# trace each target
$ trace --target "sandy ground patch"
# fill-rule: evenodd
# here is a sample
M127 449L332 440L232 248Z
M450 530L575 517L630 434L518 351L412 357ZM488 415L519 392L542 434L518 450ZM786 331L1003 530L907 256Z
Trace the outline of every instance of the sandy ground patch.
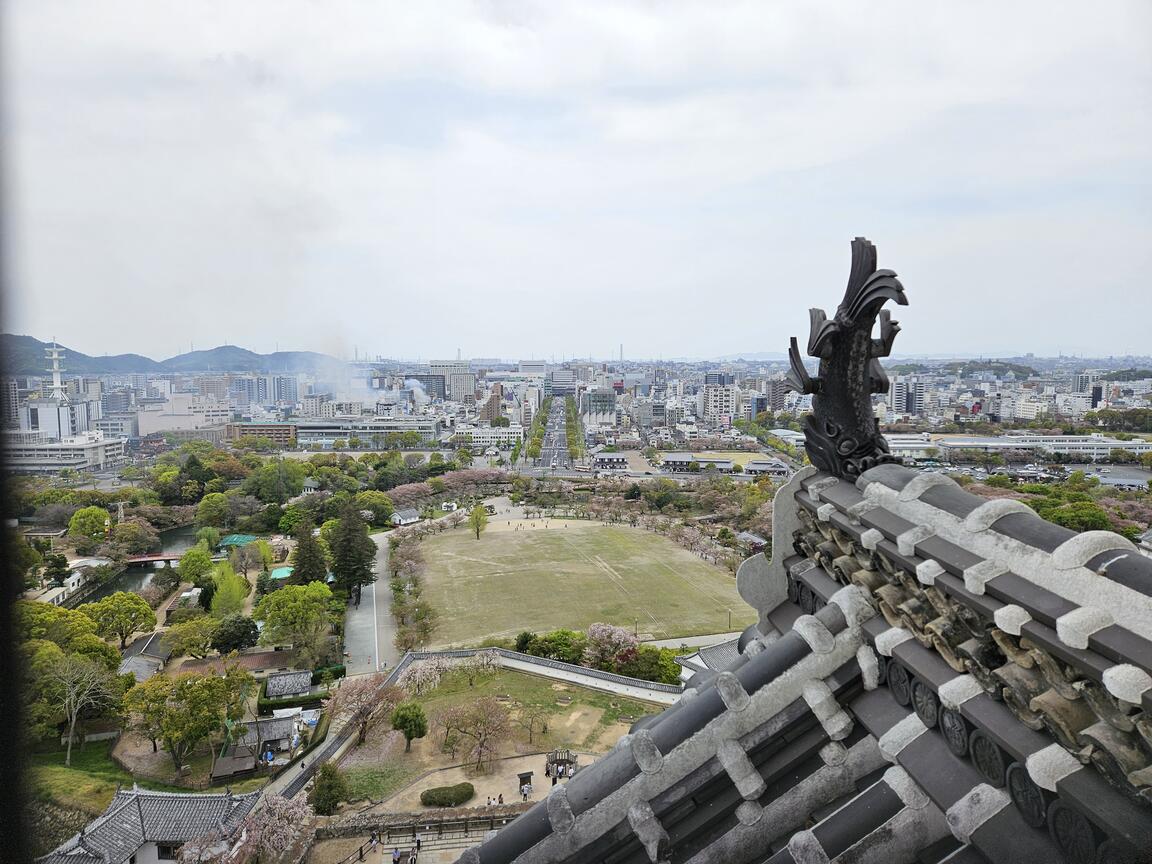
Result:
M468 782L474 785L475 796L467 805L470 809L483 810L489 797L496 799L502 795L505 802L520 801L518 773L533 771L534 792L529 801L539 800L547 794L552 784L551 779L545 776L546 754L535 754L496 761L487 774L477 774L469 767L450 767L432 773L415 782L382 804L364 811L370 813L420 812L436 810L420 804L420 793L425 789ZM581 753L579 764L584 767L596 760L595 754Z

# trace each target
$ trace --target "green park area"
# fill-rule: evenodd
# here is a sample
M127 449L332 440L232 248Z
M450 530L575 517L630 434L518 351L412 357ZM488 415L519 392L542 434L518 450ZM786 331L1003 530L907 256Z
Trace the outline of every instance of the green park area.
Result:
M662 706L502 668L493 673L476 676L470 686L466 673L449 671L442 675L436 688L416 699L428 719L427 735L413 741L411 752L404 752L403 739L384 721L369 731L366 742L350 751L341 765L349 800L368 798L378 801L393 795L428 771L436 771L471 762L468 739L457 749L446 749L442 718L465 705L483 705L502 718L492 755L500 759L564 748L597 754L606 753L628 730L630 724L645 715L660 711ZM439 782L434 778L423 781L408 797L414 799L420 789ZM390 807L401 808L402 801L392 801ZM475 773L467 769L468 776L478 783Z
M425 540L421 547L427 561L425 597L440 616L435 638L443 645L475 645L491 639L508 639L525 630L541 632L559 628L582 630L599 621L660 639L741 629L754 622L755 614L738 595L733 575L663 537L637 528L568 522L554 523L547 529L487 531L477 541L471 532L448 532Z

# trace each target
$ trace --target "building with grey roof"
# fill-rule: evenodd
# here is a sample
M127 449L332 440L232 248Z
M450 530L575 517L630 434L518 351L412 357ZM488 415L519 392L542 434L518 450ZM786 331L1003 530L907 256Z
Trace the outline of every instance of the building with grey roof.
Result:
M213 836L225 841L233 836L259 798L259 791L235 796L229 792L212 794L155 792L134 787L129 790L118 790L105 812L90 823L78 834L38 860L38 864L146 864L162 860L174 860L179 847L187 842Z
M266 681L265 689L266 697L270 699L305 695L310 691L312 674L308 671L291 671L289 672L280 672L269 675Z

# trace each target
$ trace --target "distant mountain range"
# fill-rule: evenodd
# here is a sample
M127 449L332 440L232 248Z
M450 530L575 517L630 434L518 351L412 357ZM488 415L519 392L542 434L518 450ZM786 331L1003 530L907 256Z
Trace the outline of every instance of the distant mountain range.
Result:
M91 356L62 345L65 354L63 363L66 373L83 374L228 372L271 373L327 372L344 366L343 362L326 354L304 351L282 351L269 354L259 354L238 346L226 345L182 354L160 361L136 354ZM0 355L5 375L46 375L45 349L51 345L29 336L3 333L0 337Z

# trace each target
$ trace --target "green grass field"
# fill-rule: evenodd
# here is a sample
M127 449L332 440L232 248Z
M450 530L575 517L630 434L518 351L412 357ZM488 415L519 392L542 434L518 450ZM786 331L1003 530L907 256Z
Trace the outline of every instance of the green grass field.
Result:
M486 531L479 541L466 531L449 532L426 540L422 547L428 563L425 596L441 616L433 641L440 645L474 645L486 639L512 637L524 630L539 632L558 628L583 629L595 622L611 623L661 639L742 629L755 621L755 613L737 594L734 576L657 535L629 527L571 524L566 528Z
M83 748L74 745L70 766L64 766L65 752L63 748L38 751L29 755L28 774L32 791L35 796L55 801L63 806L79 809L94 814L102 812L110 803L118 785L130 787L135 781L145 788L163 791L190 792L194 790L134 777L114 762L110 755L113 744L109 740L87 743ZM246 779L230 784L234 792L254 790L264 784L264 777Z

